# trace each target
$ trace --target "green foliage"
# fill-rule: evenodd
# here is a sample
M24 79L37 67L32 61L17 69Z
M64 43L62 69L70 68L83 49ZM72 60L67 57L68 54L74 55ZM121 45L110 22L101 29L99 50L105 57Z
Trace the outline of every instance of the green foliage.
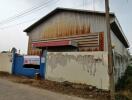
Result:
M132 100L132 66L128 66L128 67L124 75L125 76L120 77L122 78L118 80L118 84L116 86L116 90L117 92L118 94L116 96L116 100ZM119 94L118 92L119 90L120 91Z
M124 90L128 90L132 92L132 66L128 66L127 70L126 71L124 77L123 75L121 79L119 79L117 86L116 84L116 89L117 91Z
M121 79L119 79L117 86L116 84L116 89L117 91L124 90L128 90L132 92L132 66L128 66L127 70L126 71L124 77L123 75Z
M119 94L115 96L115 100L131 100L129 99L125 96L123 95L119 95Z

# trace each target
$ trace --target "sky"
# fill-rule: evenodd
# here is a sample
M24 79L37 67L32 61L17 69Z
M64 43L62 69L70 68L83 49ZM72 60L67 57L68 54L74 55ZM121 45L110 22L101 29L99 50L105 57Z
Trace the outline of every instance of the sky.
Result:
M18 49L22 54L26 54L27 53L28 41L28 36L22 31L32 24L44 16L48 13L53 10L57 7L73 8L82 9L94 10L101 11L105 11L105 6L104 1L106 0L0 0L0 44L0 51L6 51L11 50L12 47L14 47ZM132 15L132 0L109 0L110 2L110 11L115 13L124 32L130 44L131 45L132 45L132 28L131 30L132 24L132 19L131 21ZM131 53L132 51L132 46L130 48Z

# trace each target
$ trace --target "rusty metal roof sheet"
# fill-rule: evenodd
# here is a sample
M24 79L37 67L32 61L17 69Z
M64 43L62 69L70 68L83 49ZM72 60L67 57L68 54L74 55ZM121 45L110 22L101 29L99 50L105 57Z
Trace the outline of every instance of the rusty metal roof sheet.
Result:
M56 9L52 11L48 14L33 24L23 31L26 32L30 32L31 31L36 27L48 19L55 14L61 12L71 12L84 13L92 14L105 16L105 12L97 11L87 10L77 9L63 8L56 8ZM114 13L110 13L110 16L115 16L115 14Z
M89 14L93 14L103 16L105 16L105 12L100 11L96 11L86 10L78 9L64 8L56 8L56 9L52 11L48 14L33 24L23 31L26 32L27 32L27 33L31 31L36 27L42 23L47 20L54 15L60 12L76 12L82 14L80 13L84 14L83 13L87 14L85 13ZM119 39L125 46L127 49L129 47L129 43L124 34L120 29L121 26L116 24L119 24L119 22L115 22L115 21L111 23L111 28L112 30ZM116 20L116 18L115 14L110 12L110 16L115 18Z

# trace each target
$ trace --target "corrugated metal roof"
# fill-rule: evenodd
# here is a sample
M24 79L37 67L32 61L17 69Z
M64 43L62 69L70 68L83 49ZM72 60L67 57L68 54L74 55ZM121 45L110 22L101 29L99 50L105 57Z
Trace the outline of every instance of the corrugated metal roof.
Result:
M31 31L36 27L42 23L47 20L54 15L60 12L73 12L82 14L86 13L84 14L88 13L86 14L92 14L96 15L105 16L105 12L97 11L86 10L78 9L63 8L56 8L56 9L52 11L48 14L33 24L23 31L26 32L27 32L27 33ZM115 21L111 23L111 28L112 30L119 39L125 46L127 49L129 47L129 43L124 34L120 29L121 26L117 24L119 24L120 23ZM110 12L110 16L115 18L116 20L116 18L115 14Z
M61 12L74 12L85 13L92 14L105 16L105 12L97 11L87 10L77 9L63 8L56 8L56 9L52 11L48 14L33 24L23 31L26 32L30 32L31 31L36 27L48 19L55 14ZM110 16L115 16L115 14L114 13L110 13Z

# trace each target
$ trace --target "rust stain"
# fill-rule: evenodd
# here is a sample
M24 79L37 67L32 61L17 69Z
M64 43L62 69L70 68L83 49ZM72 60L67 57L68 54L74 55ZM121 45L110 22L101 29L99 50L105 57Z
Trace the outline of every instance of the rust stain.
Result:
M38 40L46 40L50 38L50 39L54 38L58 38L70 36L79 35L85 34L89 34L91 29L90 29L91 27L89 22L87 22L87 19L84 19L80 16L75 16L71 17L63 15L63 17L61 14L60 16L55 19L51 20L50 20L44 24L43 23L42 30L39 30L42 28L37 28L37 30L35 32L39 34L35 35L34 34L34 38ZM103 33L101 33L99 37L100 37L99 42L99 47L89 48L90 47L79 48L80 51L96 51L100 50L103 51L104 49ZM30 41L29 40L28 53L29 54L36 55L36 54L40 55L40 50L33 50L32 46L32 42ZM35 37L36 36L38 37Z
M99 35L99 43L100 51L104 51L104 33L102 31Z
M41 54L41 50L35 49L33 49L32 44L32 42L30 38L29 38L28 51L28 53L26 54L31 55L40 55Z
M87 35L84 37L85 36L81 37L81 35L79 38L75 37L74 38L68 37L66 38L69 39L73 40L77 42L79 47L78 46L79 51L99 51L104 50L99 48L104 48L103 43L103 41L101 40L100 39L100 33L97 33L93 35L91 34ZM37 52L33 51L37 49L32 48L31 44L32 44L31 40L29 43L29 48L30 46L29 51L30 53L27 53L30 54L31 52L32 55L40 55L40 50L35 51ZM103 36L101 39L103 39L104 41ZM78 36L77 34L76 36Z
M72 36L78 34L78 35L83 34L84 34L90 33L90 25L83 23L80 24L80 21L75 21L77 20L70 22L68 22L64 19L53 23L46 24L48 25L46 26L45 26L43 34L45 35L42 37L40 37L45 39L52 38L61 37L68 36Z

